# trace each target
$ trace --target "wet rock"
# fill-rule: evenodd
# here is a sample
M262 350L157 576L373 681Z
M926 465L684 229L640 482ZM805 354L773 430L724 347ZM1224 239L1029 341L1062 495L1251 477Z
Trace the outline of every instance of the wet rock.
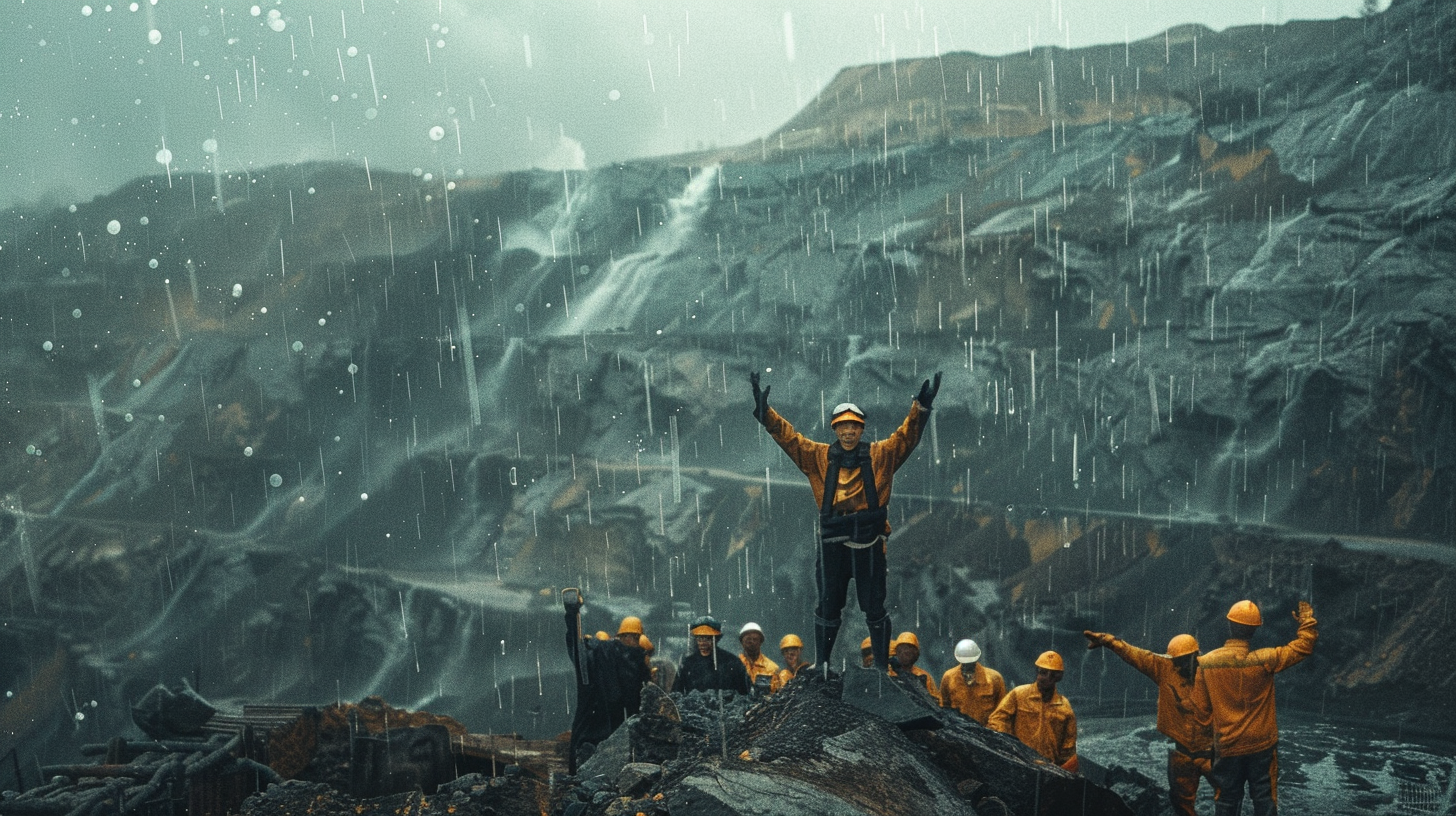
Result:
M878 669L850 668L842 678L842 701L906 729L935 728L939 726L938 707L928 696L922 686L904 683Z
M651 789L653 783L662 776L662 766L649 763L633 762L626 765L618 775L615 783L618 791L626 796L639 796Z

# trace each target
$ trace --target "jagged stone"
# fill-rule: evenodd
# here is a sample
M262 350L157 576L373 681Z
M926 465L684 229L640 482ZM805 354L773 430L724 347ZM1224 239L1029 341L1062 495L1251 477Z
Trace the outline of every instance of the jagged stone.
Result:
M922 687L906 684L880 670L851 668L842 677L842 700L905 729L937 728L940 723L935 711L936 707Z
M650 763L632 762L623 767L616 780L616 787L619 792L628 796L638 796L650 790L654 782L662 776L662 766Z

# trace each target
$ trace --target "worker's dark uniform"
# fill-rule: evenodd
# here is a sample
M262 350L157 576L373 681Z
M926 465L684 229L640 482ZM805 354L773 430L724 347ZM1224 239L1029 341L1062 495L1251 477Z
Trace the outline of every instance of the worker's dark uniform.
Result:
M624 644L617 640L601 641L581 638L578 612L569 608L566 614L566 646L575 666L577 681L577 705L573 718L570 741L569 772L575 774L578 750L585 745L595 746L612 734L628 717L639 713L641 686L651 681L651 672L647 663L645 650Z
M672 691L677 692L700 691L720 689L747 695L751 686L742 662L736 655L715 647L713 653L705 656L695 651L685 656L680 664Z

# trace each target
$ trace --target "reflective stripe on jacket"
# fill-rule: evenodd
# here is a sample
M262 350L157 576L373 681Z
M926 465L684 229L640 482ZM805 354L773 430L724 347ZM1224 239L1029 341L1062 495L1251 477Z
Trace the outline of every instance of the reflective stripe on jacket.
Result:
M1026 684L1012 689L992 713L988 722L989 728L1013 736L1043 756L1060 765L1067 762L1076 755L1077 728L1075 715L1068 700L1059 693L1054 693L1051 701L1044 703L1035 684Z
M944 672L940 686L940 702L943 707L955 709L980 724L986 725L991 714L1005 696L1006 690L1004 679L1000 673L977 662L973 666L972 678L969 685L965 679L959 664Z
M1211 712L1215 756L1241 756L1259 752L1275 745L1279 741L1275 700L1274 675L1300 662L1311 654L1317 638L1317 622L1311 614L1301 622L1295 639L1283 646L1251 650L1247 640L1229 639L1224 646L1201 657L1194 692L1195 704L1206 708Z
M929 412L912 399L911 408L902 424L886 439L869 443L878 502L882 507L888 504L892 491L894 473L907 460L919 441ZM773 439L808 478L817 507L822 507L829 464L829 444L811 440L796 431L792 425L770 407L764 425ZM859 468L841 470L835 494L835 509L841 513L869 509ZM886 523L886 535L890 527Z
M1117 638L1107 646L1119 657L1158 685L1157 730L1187 749L1196 752L1211 750L1213 738L1208 712L1193 702L1194 683L1188 682L1175 668L1173 659L1132 645Z

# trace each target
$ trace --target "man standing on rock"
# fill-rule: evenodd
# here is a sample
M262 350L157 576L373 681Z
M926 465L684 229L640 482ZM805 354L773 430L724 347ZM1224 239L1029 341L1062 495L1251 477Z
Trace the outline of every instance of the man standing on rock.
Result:
M855 405L847 402L836 406L829 422L838 440L833 445L809 440L768 405L769 388L761 388L757 371L750 375L755 405L754 416L809 480L820 514L820 541L816 563L817 606L815 612L816 663L828 668L851 578L855 580L859 607L865 616L872 643L874 664L883 670L889 668L890 618L886 610L887 584L886 540L890 532L886 511L896 470L903 465L918 443L942 379L939 371L922 385L905 420L887 439L862 445L866 414Z
M699 616L692 623L689 629L694 641L694 651L684 657L680 665L672 691L684 693L691 691L724 690L747 695L750 689L749 681L742 661L734 655L718 647L717 643L722 634L722 624L713 616Z
M1064 672L1064 662L1056 651L1046 651L1034 662L1038 670L1035 683L1018 686L1006 695L989 718L988 725L993 730L1011 735L1061 767L1075 773L1079 765L1076 752L1077 730L1076 717L1068 700L1055 689Z
M1215 789L1215 816L1238 816L1247 786L1256 816L1277 816L1278 734L1273 676L1310 656L1318 636L1316 620L1310 604L1302 600L1292 615L1299 625L1295 639L1283 646L1250 650L1250 641L1263 622L1259 608L1250 600L1236 602L1227 614L1231 638L1224 645L1200 659L1193 695L1195 703L1211 712L1213 735L1213 757L1211 779Z
M982 651L973 639L963 639L957 643L954 654L958 665L947 670L943 675L940 687L940 702L943 707L955 709L982 725L987 725L990 715L1006 695L1005 681L1000 673L981 664Z
M584 597L577 589L569 589L564 592L566 643L576 673L577 697L569 745L568 769L573 775L579 760L587 759L595 747L609 736L630 716L639 712L641 687L652 680L645 651L638 646L614 639L597 640L583 637L580 624Z
M1134 646L1108 633L1084 631L1089 650L1104 646L1158 685L1157 730L1172 740L1167 769L1169 792L1173 811L1180 816L1194 816L1196 796L1200 778L1210 774L1213 738L1209 715L1205 707L1194 705L1193 694L1198 667L1199 643L1190 634L1179 634L1169 642L1166 654L1158 654Z

